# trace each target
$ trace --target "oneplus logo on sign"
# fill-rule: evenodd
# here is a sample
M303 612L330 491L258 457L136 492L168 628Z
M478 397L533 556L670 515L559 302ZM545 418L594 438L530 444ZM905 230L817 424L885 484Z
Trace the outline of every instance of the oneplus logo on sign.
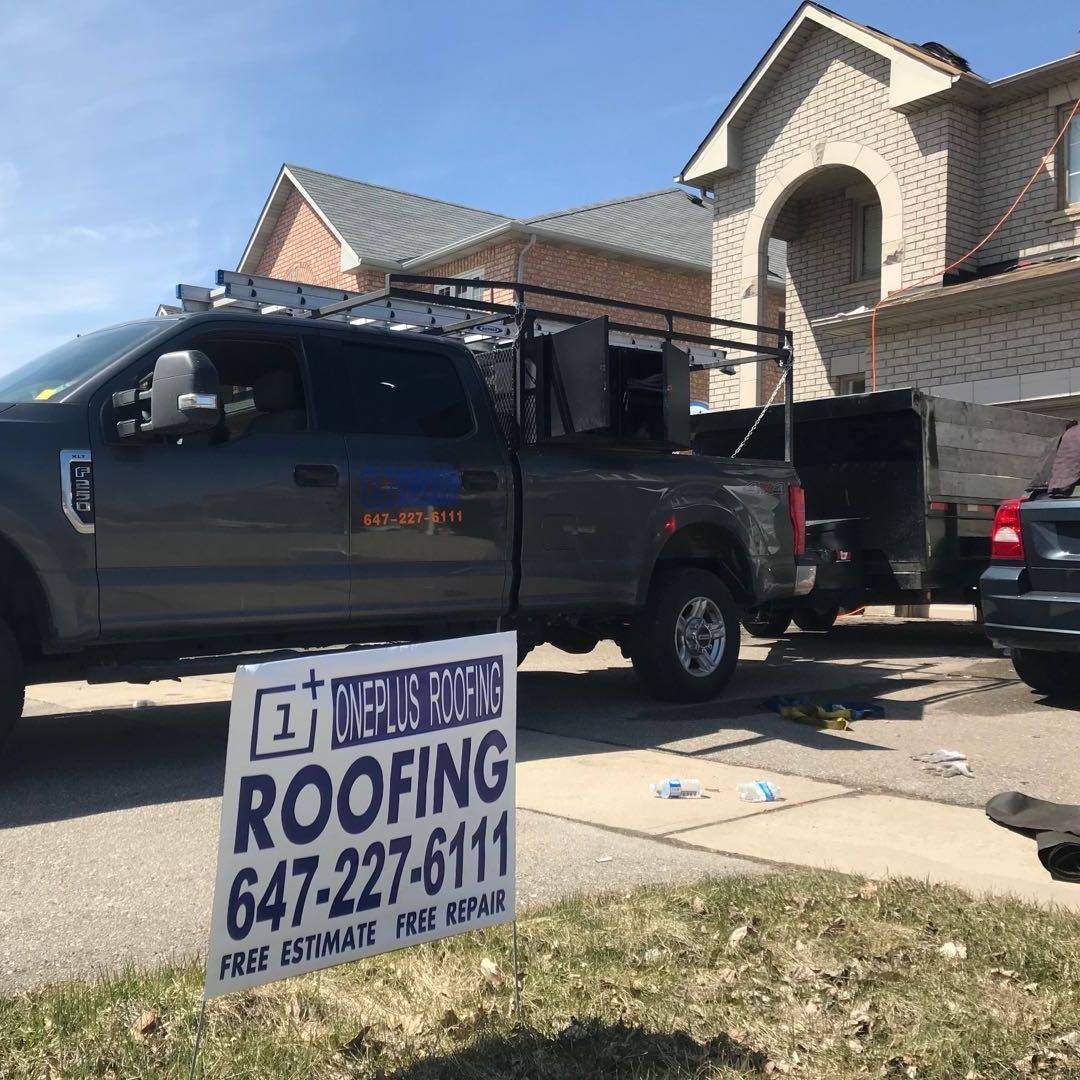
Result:
M61 450L60 455L60 467L63 511L75 529L82 534L94 534L94 517L92 463L90 451L86 450Z
M255 694L250 757L253 761L290 755L311 753L314 747L318 711L317 690L325 685L325 680L316 678L314 669L310 669L308 678L302 682L259 688Z

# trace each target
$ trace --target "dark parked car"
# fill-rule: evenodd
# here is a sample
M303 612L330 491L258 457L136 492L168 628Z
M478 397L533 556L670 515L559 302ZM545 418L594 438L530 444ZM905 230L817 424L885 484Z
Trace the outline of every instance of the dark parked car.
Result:
M1080 499L1072 496L1080 474L1080 427L1071 427L1064 435L1033 481L1028 498L1008 500L999 507L992 529L991 564L982 576L980 586L985 628L996 645L1009 649L1018 676L1034 690L1047 695L1080 698Z

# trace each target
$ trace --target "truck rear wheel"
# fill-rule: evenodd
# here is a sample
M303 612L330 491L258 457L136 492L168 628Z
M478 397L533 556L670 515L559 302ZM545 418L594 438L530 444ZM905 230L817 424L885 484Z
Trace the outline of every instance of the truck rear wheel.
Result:
M686 568L664 573L652 586L647 604L634 634L631 657L635 671L650 694L663 700L685 703L706 701L718 695L730 679L738 659L740 640L739 616L736 606L727 588L717 576L704 570Z
M744 610L741 617L742 626L750 636L757 638L777 637L783 635L788 629L793 617L793 610L790 606L782 604L765 604L758 607Z
M827 608L797 607L794 612L793 617L796 626L803 631L826 631L832 628L839 614L839 606L832 606Z
M0 622L0 750L22 715L25 697L25 675L21 652L14 636L6 623Z
M1012 648L1011 655L1014 668L1021 680L1037 692L1053 697L1080 698L1080 669L1077 665L1077 654L1017 648Z

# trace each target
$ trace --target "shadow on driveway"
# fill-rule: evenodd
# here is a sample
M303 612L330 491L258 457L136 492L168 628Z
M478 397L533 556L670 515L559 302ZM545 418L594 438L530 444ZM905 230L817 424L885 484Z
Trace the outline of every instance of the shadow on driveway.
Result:
M106 709L25 717L0 756L0 829L76 817L133 807L218 796L222 793L229 702L173 704L139 709Z
M1004 688L1015 698L1016 679L988 674L959 680L923 671L953 656L986 659L988 651L977 627L960 624L850 624L826 634L797 633L768 645L767 657L744 659L725 697L705 705L673 706L646 699L630 667L612 655L612 667L597 667L597 655L580 661L591 670L525 670L520 674L519 725L524 729L594 741L598 753L624 747L673 749L699 756L774 742L790 743L809 752L842 750L846 756L895 749L793 723L761 709L760 701L773 694L809 693L820 699L866 699L902 690L906 699L888 703L889 719L918 722L928 706L962 696L989 695ZM135 807L221 796L229 703L218 701L29 716L21 722L0 759L0 830ZM860 664L828 664L829 659L872 657ZM928 656L934 658L897 666L888 660ZM546 753L558 751L548 740ZM528 761L527 742L520 758ZM569 666L577 660L559 657Z

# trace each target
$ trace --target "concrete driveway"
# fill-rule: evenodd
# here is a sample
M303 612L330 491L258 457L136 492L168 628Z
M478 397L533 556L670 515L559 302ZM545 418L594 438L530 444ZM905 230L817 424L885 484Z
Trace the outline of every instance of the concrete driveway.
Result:
M980 807L996 792L1015 788L1054 801L1080 802L1080 711L1032 692L1016 678L1010 661L995 653L975 623L864 617L842 620L829 634L795 632L774 642L744 639L739 668L723 699L702 706L668 707L643 698L628 663L608 644L578 658L539 649L521 668L522 724L534 729L630 746L661 748L694 758L755 767L764 775L789 774L832 780L852 786ZM885 707L885 719L856 721L852 732L822 731L786 721L759 704L774 694L804 694L818 701L872 699ZM966 752L976 779L940 778L925 771L911 756L941 748Z
M996 791L1014 787L1060 801L1076 801L1080 767L1075 755L1077 714L1027 691L971 624L868 619L845 624L828 635L795 633L780 641L748 644L728 696L707 706L676 709L644 699L629 666L607 645L580 658L541 648L526 661L520 678L519 895L524 903L543 902L565 894L756 867L740 857L799 862L799 832L786 827L778 837L773 822L792 822L797 813L827 815L807 823L825 852L844 849L860 830L859 816L934 805L888 800L851 802L861 792L887 792L977 807ZM0 987L9 989L134 962L198 953L205 941L214 861L231 677L206 677L143 687L67 684L33 689L24 722L0 766ZM770 694L803 692L830 698L873 698L886 706L886 719L859 721L851 733L820 732L781 719L758 706ZM794 802L732 836L730 822L745 816L734 794L734 781L768 775L789 788ZM709 805L672 809L647 799L647 777L702 774L711 789ZM967 751L977 779L942 779L923 772L910 755L941 747ZM968 809L925 819L947 831L986 819ZM1034 860L1024 841L1006 853L1017 864ZM838 799L847 808L839 838L826 835L836 822ZM875 851L851 868L876 874ZM621 799L632 813L613 813L609 801Z

